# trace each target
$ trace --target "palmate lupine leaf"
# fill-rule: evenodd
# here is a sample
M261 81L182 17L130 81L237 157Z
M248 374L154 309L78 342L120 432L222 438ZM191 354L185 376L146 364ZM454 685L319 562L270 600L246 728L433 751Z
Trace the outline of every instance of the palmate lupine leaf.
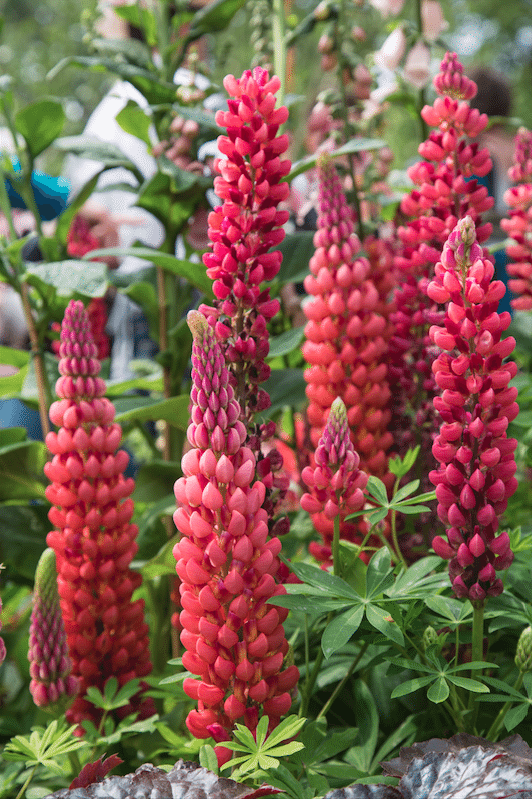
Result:
M27 767L42 765L59 774L65 773L65 769L57 762L57 758L88 745L87 742L74 736L75 726L66 728L59 725L58 721L54 720L45 728L34 728L29 736L16 736L4 747L3 756L4 760L23 761Z

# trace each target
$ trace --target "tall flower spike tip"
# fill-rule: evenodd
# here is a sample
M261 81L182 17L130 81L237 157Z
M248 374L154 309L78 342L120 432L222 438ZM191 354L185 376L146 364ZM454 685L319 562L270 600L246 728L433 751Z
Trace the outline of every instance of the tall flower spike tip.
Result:
M510 277L508 287L515 296L510 303L513 309L526 311L532 309L532 145L532 132L524 128L520 128L515 139L514 165L508 170L509 179L517 183L505 192L504 199L510 209L508 218L501 220L501 226L513 240L506 248L508 258L507 271Z
M78 682L71 674L72 666L68 653L67 639L62 616L57 585L57 578L55 554L51 548L46 548L40 558L35 575L34 598L30 626L28 659L30 663L30 691L36 705L47 707L54 712L64 710L69 701L78 693Z
M108 678L116 676L120 686L134 678L146 676L151 670L147 625L144 620L144 600L131 601L133 592L141 583L141 576L128 568L138 548L135 539L138 529L131 522L133 503L129 497L134 487L133 479L123 477L129 458L124 450L117 450L121 439L121 427L113 422L115 413L112 403L104 397L105 383L98 375L100 368L87 314L81 301L71 301L66 310L61 331L59 370L61 375L56 384L58 399L50 408L50 419L60 429L46 436L46 444L53 457L45 466L45 473L51 483L45 491L52 506L48 516L56 529L48 534L47 543L55 551L57 562L58 588L72 666L72 675L79 679L79 695L67 712L68 722L77 724L87 717L99 723L99 711L83 697L91 684L102 690ZM123 715L135 712L144 717L155 712L153 700L144 698L141 690L118 714Z
M503 590L502 581L496 577L496 570L507 569L513 560L508 533L497 533L500 518L517 486L514 452L518 441L507 438L506 429L519 411L516 401L517 389L508 385L518 370L514 362L504 360L515 348L515 339L502 337L511 320L510 313L497 311L499 301L505 292L504 283L493 279L494 268L476 241L475 226L470 216L458 223L446 244L426 293L436 302L446 304L443 326L435 325L430 328L431 340L443 351L433 363L433 371L442 395L434 398L434 404L443 421L432 451L440 466L428 475L436 488L438 518L446 525L447 540L438 535L433 541L434 551L443 558L450 559L449 572L455 595L482 602L487 595L498 596Z
M359 469L359 458L350 439L346 407L341 398L337 397L332 404L327 424L318 444L315 454L316 467L305 467L302 472L302 478L311 491L303 495L301 499L302 508L312 514L314 519L318 521L321 514L329 521L337 517L341 520L347 515L361 510L365 502L364 490L369 476Z
M181 580L181 641L186 650L182 658L183 666L200 679L187 678L183 685L186 694L198 703L197 709L190 712L186 721L188 729L197 738L213 737L219 745L215 750L220 763L226 762L233 754L222 743L230 739L235 722L240 722L255 730L260 715L268 716L270 730L290 708L298 674L296 666L282 667L288 648L282 624L287 614L286 610L267 603L274 596L285 593L284 586L276 584L281 545L278 538L268 538L268 515L263 506L266 490L263 482L255 480L256 456L246 445L246 428L242 422L214 321L208 323L197 311L190 311L187 320L193 333L191 409L191 419L187 434L191 448L182 458L183 477L177 480L174 487L177 505L174 521L182 537L173 549L177 573Z
M288 210L278 210L277 206L289 196L289 185L282 180L290 172L291 161L282 157L289 143L287 134L278 134L279 128L289 117L285 106L277 107L275 95L280 86L280 80L261 67L256 67L251 71L247 69L239 80L230 74L223 81L229 95L227 111L219 111L216 116L217 124L227 129L227 134L218 138L218 147L224 157L214 160L214 170L220 173L214 182L214 189L222 203L209 214L209 235L213 250L203 256L208 276L212 278L216 307L201 306L199 310L219 320L218 333L225 339L226 354L234 380L234 386L244 420L250 421L256 412L269 407L269 396L257 387L269 377L270 369L265 362L269 348L266 324L279 310L279 302L270 298L269 289L262 287L263 282L272 280L278 273L282 259L280 251L274 249L285 237L283 227L289 216Z

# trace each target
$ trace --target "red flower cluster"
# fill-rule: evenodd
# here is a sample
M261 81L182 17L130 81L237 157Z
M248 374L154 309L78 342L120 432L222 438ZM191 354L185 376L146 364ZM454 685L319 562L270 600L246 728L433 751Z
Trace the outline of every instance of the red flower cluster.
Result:
M506 247L509 262L506 269L511 279L508 282L508 287L517 296L509 302L515 310L532 310L532 132L524 128L520 128L515 138L515 147L514 164L508 171L510 179L517 184L505 192L504 199L510 210L510 218L501 220L501 226L514 241Z
M275 108L275 92L280 88L280 79L270 76L262 67L255 67L253 71L246 70L238 81L232 74L224 78L224 86L232 97L228 101L228 111L219 111L216 116L217 125L227 128L227 136L218 137L218 147L225 157L214 161L214 170L221 174L214 181L215 192L224 203L209 214L209 237L212 243L212 251L203 257L217 300L216 308L199 307L206 316L213 315L218 319L217 334L226 341L226 354L234 379L235 390L244 420L251 420L255 412L269 407L270 399L265 391L257 391L257 386L269 377L270 369L265 362L269 349L266 324L279 310L279 302L270 298L269 289L261 289L261 282L275 278L282 262L281 252L271 249L282 241L285 234L282 227L288 218L288 211L277 209L278 204L289 196L289 185L281 180L290 172L291 160L280 158L289 145L287 134L278 135L279 127L289 118L286 107Z
M401 200L400 211L412 220L396 229L400 244L394 259L399 279L394 295L396 309L391 318L395 329L389 345L389 383L392 390L392 429L397 450L403 456L407 449L420 444L421 473L426 475L434 464L430 449L438 428L432 401L437 391L430 366L435 354L428 333L430 325L441 321L441 313L425 292L445 242L460 218L469 214L477 225L477 241L484 242L490 236L491 224L481 225L481 214L494 204L486 189L473 176L485 176L492 166L487 149L480 149L477 142L472 141L487 125L487 116L471 108L468 101L476 94L476 84L463 74L463 68L454 53L447 53L441 63L439 74L433 80L438 96L432 106L425 106L421 112L424 121L433 128L427 140L420 145L419 152L423 159L407 171L416 187ZM415 540L402 541L402 546L427 546L432 535L431 522L422 525Z
M261 507L266 493L264 483L255 479L256 459L250 448L245 446L246 430L239 418L240 409L229 380L229 372L214 328L199 311L190 311L188 319L194 338L192 357L192 408L188 436L191 448L182 458L183 477L174 484L177 504L174 521L183 538L175 545L176 570L181 580L181 640L187 651L183 655L183 666L201 679L188 678L184 682L185 693L198 702L198 710L190 711L186 722L191 733L198 738L214 737L218 743L228 739L236 721L242 722L254 731L261 711L269 717L270 729L276 726L292 704L291 692L298 680L298 669L293 666L283 669L283 663L288 647L282 624L287 614L287 610L266 603L286 590L276 582L281 544L278 538L268 538L268 513ZM231 758L231 751L220 745L216 750L220 764Z
M79 678L79 695L66 715L71 724L90 717L98 723L99 711L84 698L87 687L93 685L101 690L110 676L116 676L120 686L136 677L143 677L151 671L147 626L144 621L144 600L131 601L133 592L141 583L141 576L128 568L138 548L135 539L138 528L131 523L133 503L129 497L134 487L133 480L123 475L129 459L126 451L117 449L121 439L121 427L113 421L115 412L112 403L103 397L106 383L98 376L100 369L86 311L80 301L70 301L62 324L59 369L61 375L55 388L59 399L50 407L50 420L60 428L46 437L46 444L54 458L45 465L45 472L51 483L45 491L52 506L48 516L57 529L48 534L47 543L56 553L60 600L74 676ZM121 716L137 711L144 717L154 713L153 702L139 693L120 712Z
M304 468L301 475L311 492L303 495L301 499L302 508L313 515L315 523L319 514L323 514L326 520L333 521L337 516L342 520L346 516L362 509L365 502L364 490L369 476L358 468L360 461L350 438L346 407L342 400L338 396L331 406L328 421L315 452L315 469L309 466ZM331 538L327 542L330 546Z
M37 706L59 705L78 692L78 680L71 676L72 665L69 657L65 630L60 605L57 584L57 576L54 551L48 547L41 556L35 575L34 595L30 626L28 659L30 663L30 691Z
M451 560L449 570L453 588L457 596L467 596L473 601L483 601L486 595L498 595L503 591L502 581L496 577L496 571L507 568L513 559L507 532L497 535L499 519L507 506L507 501L517 488L515 458L516 440L507 438L506 429L518 412L517 389L508 385L517 372L516 363L503 361L513 350L516 341L511 337L501 338L511 321L509 312L497 313L498 304L505 292L504 283L493 280L494 268L476 241L474 220L469 215L458 223L444 247L441 261L435 266L435 277L428 286L427 295L437 303L446 303L444 324L431 326L430 336L435 345L444 350L434 362L432 369L442 394L433 401L443 421L432 451L440 466L430 473L430 479L436 487L439 517L446 526L447 541L438 535L432 542L437 555Z

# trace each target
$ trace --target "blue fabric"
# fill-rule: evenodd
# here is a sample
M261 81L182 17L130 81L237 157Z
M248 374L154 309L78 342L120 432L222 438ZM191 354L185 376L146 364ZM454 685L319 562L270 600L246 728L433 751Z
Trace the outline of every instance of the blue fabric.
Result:
M61 177L55 177L39 172L34 171L31 178L31 182L37 206L42 220L49 221L60 215L67 207L70 185L68 181ZM9 180L6 180L6 187L12 208L26 209L26 205ZM13 166L15 171L20 171L20 164L15 160Z
M35 440L43 440L42 430L39 413L36 411L27 407L24 403L17 399L0 399L0 428L21 427L25 427L28 433L28 437Z

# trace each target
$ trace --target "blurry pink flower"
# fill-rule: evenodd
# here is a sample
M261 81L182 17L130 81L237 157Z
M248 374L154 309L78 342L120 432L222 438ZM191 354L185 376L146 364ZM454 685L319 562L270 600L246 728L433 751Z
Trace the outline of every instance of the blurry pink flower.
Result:
M435 41L441 33L449 27L448 22L444 18L442 9L439 0L423 0L421 8L422 24L422 32L425 38L430 42Z
M384 42L380 49L374 54L374 59L377 66L386 68L390 70L396 70L404 55L406 47L406 38L402 27L400 26L393 30Z
M430 52L428 47L419 39L409 52L406 59L404 70L404 76L406 81L418 89L422 88L428 83L430 76Z
M402 10L404 4L404 0L370 0L370 4L385 17L392 15L398 15Z

